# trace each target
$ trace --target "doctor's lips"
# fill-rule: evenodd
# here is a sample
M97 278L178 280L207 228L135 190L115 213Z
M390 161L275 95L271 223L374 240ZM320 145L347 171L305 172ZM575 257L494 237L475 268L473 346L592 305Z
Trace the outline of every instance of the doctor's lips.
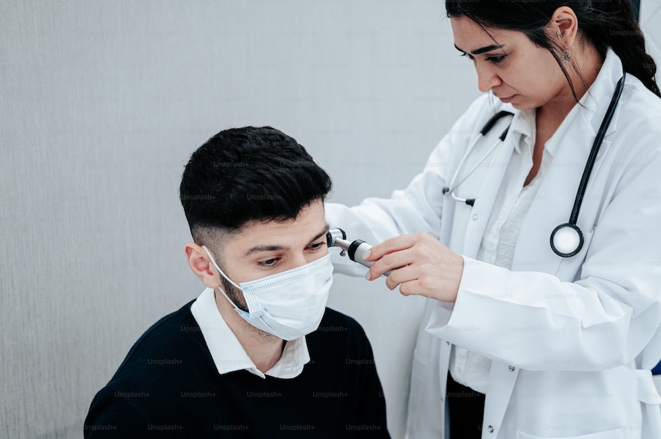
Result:
M497 97L504 103L506 104L511 102L517 95L516 94L509 97L503 97L495 96Z

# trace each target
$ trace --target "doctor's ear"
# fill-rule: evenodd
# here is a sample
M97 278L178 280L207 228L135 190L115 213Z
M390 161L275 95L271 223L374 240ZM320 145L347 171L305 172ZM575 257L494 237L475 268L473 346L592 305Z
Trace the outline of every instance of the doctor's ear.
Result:
M193 242L189 242L185 244L184 249L188 263L195 276L199 278L203 283L206 286L210 288L217 288L220 284L220 276L203 247Z
M547 32L552 38L554 37L560 46L566 49L570 48L575 41L578 30L578 20L576 15L572 9L566 6L562 6L555 11L547 25Z

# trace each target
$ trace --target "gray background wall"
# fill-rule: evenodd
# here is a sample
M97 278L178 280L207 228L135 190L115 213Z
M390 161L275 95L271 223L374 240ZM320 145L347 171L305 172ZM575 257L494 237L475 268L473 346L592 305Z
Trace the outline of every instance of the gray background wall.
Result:
M183 245L190 237L176 194L182 168L193 149L222 128L247 125L272 125L302 142L336 181L332 200L353 204L368 196L388 196L393 189L404 186L422 167L428 153L477 93L471 62L458 58L441 1L304 1L118 0L108 1L2 0L0 7L0 227L2 234L0 261L0 438L65 438L82 436L82 423L93 395L111 376L136 338L157 319L196 297L203 288L183 259ZM355 317L363 324L373 344L386 395L391 432L395 438L403 436L411 354L421 300L402 297L378 284L339 276L334 286L330 305ZM642 19L653 54L661 61L661 5L654 0L643 1Z

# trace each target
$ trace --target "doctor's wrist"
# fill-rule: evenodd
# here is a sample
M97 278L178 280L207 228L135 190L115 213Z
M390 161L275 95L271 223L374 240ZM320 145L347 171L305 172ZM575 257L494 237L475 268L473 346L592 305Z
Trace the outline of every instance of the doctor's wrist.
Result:
M454 303L457 299L463 275L465 263L464 259L462 255L456 255L456 265L450 270L451 274L451 281L448 286L449 287L448 296L444 301Z

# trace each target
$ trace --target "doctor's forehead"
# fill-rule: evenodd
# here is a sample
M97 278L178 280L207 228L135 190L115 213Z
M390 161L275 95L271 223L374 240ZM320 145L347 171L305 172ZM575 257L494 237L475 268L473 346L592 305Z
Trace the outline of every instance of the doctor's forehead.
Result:
M450 19L454 38L454 44L458 51L476 55L503 48L516 42L521 37L526 38L524 34L520 32L496 28L484 28L472 20L466 17L454 17Z

